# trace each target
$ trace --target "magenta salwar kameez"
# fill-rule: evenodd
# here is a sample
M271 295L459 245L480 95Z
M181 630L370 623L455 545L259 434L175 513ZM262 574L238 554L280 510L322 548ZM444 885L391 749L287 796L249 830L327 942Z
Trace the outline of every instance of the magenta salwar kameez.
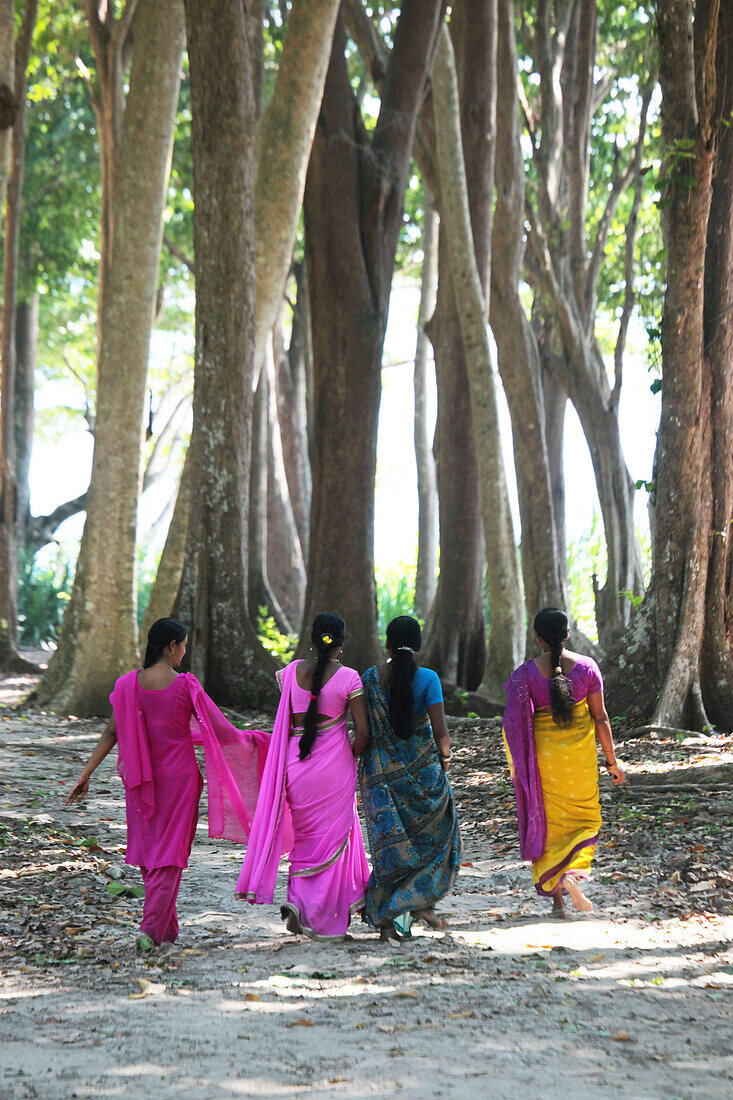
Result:
M125 786L127 829L126 863L140 866L146 892L141 930L155 942L174 941L178 934L176 903L183 868L187 866L198 820L198 809L203 783L193 744L203 744L209 795L209 835L244 842L248 837L270 737L261 731L241 731L230 725L192 674L180 674L165 690L142 689L135 670L118 679L111 697L118 743L118 771Z
M307 759L299 760L300 730L292 725L292 713L305 713L311 697L298 683L294 672L300 662L293 662L280 675L282 694L244 863L236 892L251 902L272 904L279 857L289 852L290 869L284 915L292 914L299 929L312 938L344 938L353 913L362 909L369 872L356 806L357 771L349 741L346 717L349 699L363 691L357 672L342 666L321 690L317 708L328 719L319 723L317 738Z

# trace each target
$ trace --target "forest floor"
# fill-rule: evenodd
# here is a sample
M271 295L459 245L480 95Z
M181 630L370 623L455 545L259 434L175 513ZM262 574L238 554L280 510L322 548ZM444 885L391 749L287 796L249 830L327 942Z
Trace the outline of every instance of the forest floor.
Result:
M598 1096L655 1100L730 1097L733 1093L733 952L733 740L725 737L639 737L620 745L631 780L618 792L601 778L604 825L591 885L594 913L558 923L532 889L530 872L518 859L513 803L496 720L453 721L455 760L451 773L462 824L465 862L454 893L438 906L452 926L443 934L416 927L414 938L397 948L380 944L372 931L357 923L349 943L326 945L287 935L276 908L243 906L232 894L242 851L206 836L205 806L179 900L180 940L167 959L136 956L135 937L142 906L138 870L124 865L124 798L111 755L95 777L87 804L65 810L64 800L103 723L11 710L24 681L5 681L0 693L0 1098L66 1100L71 1097L186 1098L376 1097L577 1100ZM265 717L247 714L244 724L268 728ZM284 897L284 872L276 896Z

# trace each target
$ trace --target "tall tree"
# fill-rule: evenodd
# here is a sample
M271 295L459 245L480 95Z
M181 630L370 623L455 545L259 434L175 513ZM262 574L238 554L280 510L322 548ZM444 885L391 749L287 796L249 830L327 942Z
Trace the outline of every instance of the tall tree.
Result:
M427 415L427 376L428 342L425 326L435 307L435 291L437 279L437 252L438 218L427 190L423 213L421 291L417 322L417 336L414 369L414 431L418 492L418 545L414 605L416 616L426 619L434 601L438 568L438 500L435 461L428 432Z
M440 36L433 71L433 97L441 187L443 219L446 225L454 287L471 398L471 416L478 463L484 534L487 552L491 618L491 634L488 664L482 682L487 693L497 697L503 683L521 658L524 646L524 612L519 575L519 565L513 531L499 429L496 387L488 338L486 289L489 282L490 255L484 254L484 276L483 287L476 256L460 120L458 77L450 35L445 28ZM475 13L466 4L466 27L470 29L470 42L475 42L482 13L485 29L485 53L478 71L492 73L486 92L487 110L482 120L483 158L489 158L485 171L488 181L476 222L484 224L483 243L487 251L491 239L490 215L493 186L493 142L495 103L496 5L482 3ZM475 91L468 72L463 79L469 83L466 97L477 115ZM480 204L478 196L474 197L474 209Z
M650 717L657 725L706 727L712 718L728 727L733 706L733 652L731 646L731 523L733 519L733 472L729 461L733 436L733 325L730 320L733 309L733 151L729 122L733 108L733 14L728 5L711 0L669 0L656 6L662 92L662 128L665 151L663 178L668 266L662 325L662 406L656 458L655 511L652 584L641 609L632 623L610 685L614 709Z
M597 0L568 0L558 5L536 4L532 24L523 23L523 37L539 80L537 94L525 108L537 188L526 197L530 223L530 277L539 286L533 316L545 319L539 350L543 367L552 373L575 405L589 446L603 519L607 554L607 574L604 586L596 591L596 616L601 644L610 646L627 625L632 605L625 592L638 597L643 591L643 578L633 512L635 490L624 459L619 430L619 407L626 326L622 327L615 358L616 370L613 385L609 381L595 326L599 280L613 217L625 189L635 181L640 181L647 112L653 87L645 73L638 138L625 165L617 150L601 214L589 209L591 136L593 119L614 82L604 73L594 82L597 69Z
M521 559L525 599L530 621L537 609L549 605L564 606L568 603L563 561L564 549L559 543L554 514L546 437L546 420L540 362L536 340L523 306L519 291L525 248L526 181L520 141L521 137L520 108L516 76L518 70L513 0L498 0L496 201L493 226L490 304L490 322L497 345L498 366L510 409L521 522Z
M162 216L170 163L171 141L179 87L180 67L184 40L183 11L180 0L138 0L132 23L134 48L118 155L114 167L114 245L112 261L106 273L100 319L102 335L99 353L94 455L86 518L72 596L64 620L59 646L39 689L39 699L47 705L81 714L101 713L107 707L109 693L116 677L134 664L137 658L135 543L140 474L140 450L150 337L158 282Z
M230 705L255 704L272 695L274 666L263 651L250 620L247 605L247 549L252 403L255 338L255 278L254 169L255 110L249 46L249 18L241 0L216 0L205 6L194 0L186 0L186 21L193 110L194 236L196 279L196 353L192 442L192 495L184 573L177 603L179 613L191 627L191 666L221 702Z
M19 527L19 513L16 456L16 344L15 322L17 298L20 224L25 155L26 76L38 6L37 0L27 0L15 46L14 69L14 87L15 115L12 138L10 173L7 184L7 203L3 263L3 283L0 412L0 666L15 667L24 665L17 652L17 562Z
M349 78L344 22L339 16L307 178L304 204L312 320L314 367L313 400L313 492L305 621L324 608L336 609L347 619L351 636L349 660L364 668L378 657L374 563L374 489L381 361L393 269L417 116L422 103L443 10L441 0L408 0L402 5L384 82L377 122L371 134L367 133ZM301 648L307 644L307 634L302 635Z
M10 169L12 131L15 115L16 102L14 90L15 74L15 0L0 0L0 210L4 209L7 186Z

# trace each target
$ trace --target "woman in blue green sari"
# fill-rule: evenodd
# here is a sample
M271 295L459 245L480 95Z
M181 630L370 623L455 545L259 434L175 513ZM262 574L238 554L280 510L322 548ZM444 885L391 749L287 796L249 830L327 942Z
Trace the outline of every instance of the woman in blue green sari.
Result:
M388 663L370 668L362 677L369 721L368 741L354 744L354 753L360 756L359 780L372 857L373 868L366 890L365 918L387 940L408 934L412 919L421 920L435 928L445 928L446 922L435 914L434 905L452 889L461 864L461 840L452 791L445 773L452 755L445 718L440 680L434 671L416 666L415 657L421 646L420 624L409 616L399 616L387 628Z

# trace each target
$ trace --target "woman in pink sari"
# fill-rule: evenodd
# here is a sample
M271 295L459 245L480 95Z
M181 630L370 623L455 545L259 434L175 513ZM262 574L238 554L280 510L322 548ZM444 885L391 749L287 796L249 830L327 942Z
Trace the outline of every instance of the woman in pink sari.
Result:
M250 836L236 893L253 903L272 904L280 854L289 853L290 866L287 901L280 909L289 931L318 939L344 938L352 913L362 910L369 872L356 806L357 767L348 737L347 714L350 709L359 742L369 735L362 686L359 673L338 663L345 632L345 621L334 614L319 614L314 620L311 638L318 658L293 662L278 674L281 697Z
M67 805L86 795L92 773L117 743L119 772L125 787L127 830L126 863L139 865L146 890L138 947L143 951L178 938L176 903L183 868L187 866L198 820L198 808L203 782L193 744L203 744L209 793L209 835L244 842L248 837L270 736L260 731L238 731L224 717L192 674L176 674L185 653L189 630L174 619L160 619L150 629L143 671L133 671L119 678L110 697L114 712L67 800Z

